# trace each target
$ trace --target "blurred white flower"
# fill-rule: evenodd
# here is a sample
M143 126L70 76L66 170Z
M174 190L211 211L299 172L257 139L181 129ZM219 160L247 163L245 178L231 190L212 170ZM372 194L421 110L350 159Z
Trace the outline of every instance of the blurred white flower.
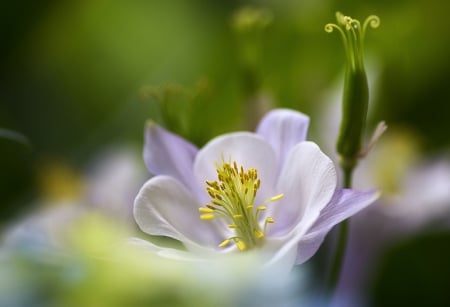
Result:
M141 159L141 155L132 149L127 147L122 146L110 148L99 154L92 164L88 172L86 180L86 198L85 202L126 223L132 223L133 201L140 187L148 177Z

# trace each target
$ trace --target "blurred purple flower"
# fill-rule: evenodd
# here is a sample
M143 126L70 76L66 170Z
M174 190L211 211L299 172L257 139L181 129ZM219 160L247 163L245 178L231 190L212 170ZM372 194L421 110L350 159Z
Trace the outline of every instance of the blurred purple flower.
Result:
M291 110L279 109L270 112L262 119L255 133L241 132L227 134L216 137L199 150L192 144L153 123L148 124L145 131L144 159L149 171L156 176L145 183L135 199L134 214L137 224L145 233L171 237L182 242L187 249L187 253L155 246L150 243L143 243L165 255L187 257L191 259L197 255L228 253L241 250L258 250L269 256L268 263L282 262L289 267L305 262L316 252L327 233L333 226L371 204L378 196L375 190L359 191L348 189L337 189L337 178L334 164L319 148L315 143L305 141L309 122L309 118L303 114Z
M341 282L338 288L336 298L333 307L348 306L361 306L367 304L368 297L370 297L371 284L377 275L381 261L389 250L401 241L421 233L432 230L437 231L441 230L448 231L449 227L450 205L450 161L444 156L439 158L421 161L417 163L411 163L410 168L398 180L399 190L394 193L390 191L383 192L383 196L378 200L376 205L353 218L350 225L349 246L344 264Z
M377 188L383 193L373 206L351 218L346 256L339 284L331 307L348 307L369 305L370 292L382 259L391 248L403 240L429 229L448 229L450 212L450 161L448 152L431 157L421 154L416 133L397 126L393 123L364 160L360 164L354 175L354 185L357 189L372 186ZM331 89L324 99L327 103L322 113L320 136L324 143L324 151L333 153L334 144L326 141L337 135L339 124L341 104L340 99L340 86ZM370 70L373 75L370 79L375 81L370 88L376 88L379 71L379 64L373 58ZM338 158L332 156L333 161Z

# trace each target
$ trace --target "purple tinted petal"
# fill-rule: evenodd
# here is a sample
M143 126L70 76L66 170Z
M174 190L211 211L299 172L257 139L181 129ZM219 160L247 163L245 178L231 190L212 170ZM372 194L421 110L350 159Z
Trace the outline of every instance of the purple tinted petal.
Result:
M151 235L159 235L171 237L180 241L185 244L188 248L215 247L222 241L225 235L220 234L213 222L200 220L200 214L198 209L202 204L197 201L194 197L183 185L173 178L166 176L156 176L146 182L139 192L134 204L134 217L141 230Z
M296 264L301 264L313 256L323 241L326 234L330 231L332 227L363 209L372 203L378 198L379 194L377 190L358 191L347 189L342 189L336 191L328 205L323 209L318 219L301 240L298 245Z
M182 138L162 128L153 122L148 122L145 129L145 143L143 153L145 163L150 173L154 175L168 175L178 180L182 183L197 195L198 188L195 183L193 172L193 162L198 150L195 146Z
M261 135L274 149L280 162L283 163L288 152L298 143L306 140L306 137L309 124L309 117L299 112L286 109L277 109L269 112L261 121L257 129L257 134Z

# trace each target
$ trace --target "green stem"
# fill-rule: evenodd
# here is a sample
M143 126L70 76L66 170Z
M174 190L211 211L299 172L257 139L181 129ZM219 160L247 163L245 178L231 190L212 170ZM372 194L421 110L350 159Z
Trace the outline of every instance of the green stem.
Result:
M352 167L346 168L343 169L343 178L344 176L343 188L350 189L352 186L352 178L354 167L353 165Z
M327 287L327 293L330 299L338 284L339 280L344 261L349 229L349 220L344 220L339 226L337 244L335 251L335 255L332 264L328 282ZM345 169L343 169L344 184L343 185L344 188L351 188L352 184L352 176L354 167Z
M340 157L339 163L343 172L344 181L343 188L351 188L352 184L352 174L358 162L358 157L362 147L362 141L365 128L369 99L369 89L363 61L363 42L366 29L369 26L375 28L379 26L379 18L374 15L369 16L365 21L362 27L359 21L341 13L336 12L337 24L327 24L324 30L330 33L335 29L339 31L343 39L347 57L347 67L345 75L343 96L342 101L342 118L336 147ZM338 284L345 255L348 237L349 227L349 222L345 219L338 228L339 232L335 252L335 256L332 262L329 278L326 285L327 299L330 299Z

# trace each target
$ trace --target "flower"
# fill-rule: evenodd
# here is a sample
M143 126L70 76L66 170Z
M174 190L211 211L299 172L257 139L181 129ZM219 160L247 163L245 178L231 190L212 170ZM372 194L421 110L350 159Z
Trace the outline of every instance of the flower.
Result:
M238 253L242 251L260 251L267 256L267 265L282 262L290 266L305 262L317 251L326 234L333 226L369 205L378 197L375 190L359 191L337 188L337 176L333 163L314 142L305 141L310 118L305 115L288 109L278 109L270 112L262 119L255 133L245 132L230 133L216 137L199 150L194 145L151 122L147 124L145 132L144 160L149 171L155 176L145 183L135 199L134 208L135 219L141 230L149 234L166 236L181 241L186 248L187 252L156 246L148 242L142 242L162 255L189 259L211 255Z

